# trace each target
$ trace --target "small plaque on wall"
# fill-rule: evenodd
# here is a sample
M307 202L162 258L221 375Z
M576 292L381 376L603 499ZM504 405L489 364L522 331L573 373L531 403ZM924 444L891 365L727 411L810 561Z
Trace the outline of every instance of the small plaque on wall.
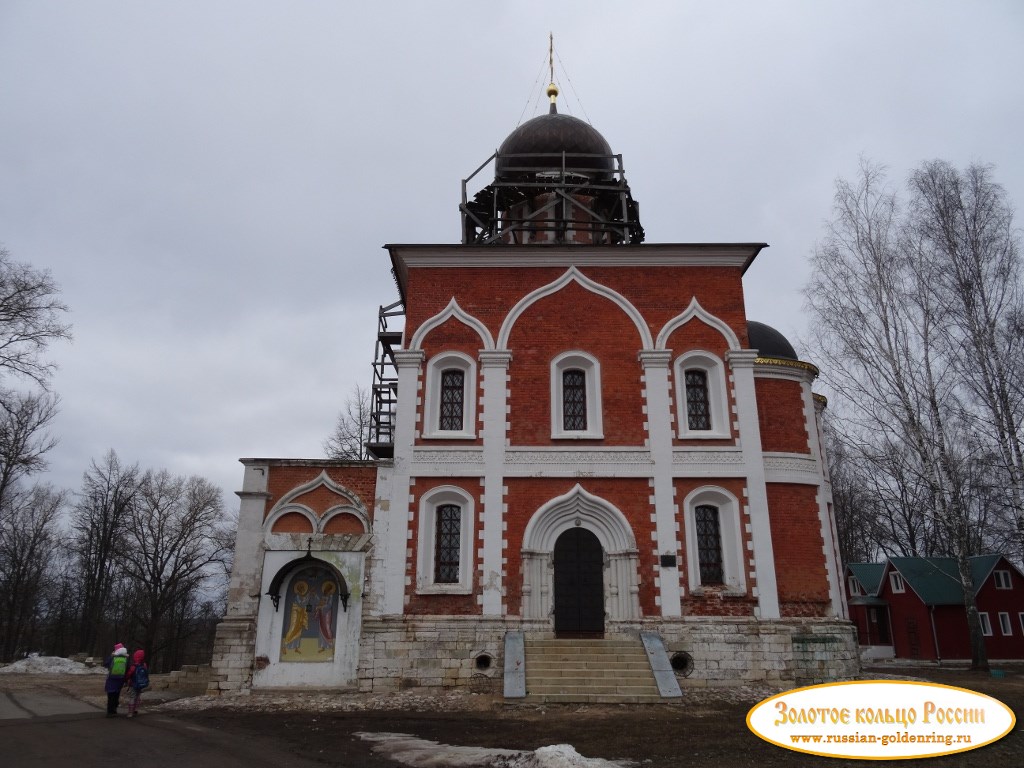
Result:
M660 555L660 566L663 568L677 568L677 559L676 555Z

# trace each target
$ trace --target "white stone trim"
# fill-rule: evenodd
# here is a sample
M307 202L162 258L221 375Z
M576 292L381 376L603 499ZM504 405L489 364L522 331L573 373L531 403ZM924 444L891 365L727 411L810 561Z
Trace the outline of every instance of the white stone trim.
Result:
M533 304L541 299L556 293L573 281L577 282L583 288L608 299L621 308L633 322L640 336L639 348L648 349L654 346L649 329L638 309L621 294L586 277L573 265L558 279L529 293L516 304L506 317L499 332L497 343L498 349L507 349L510 334L520 316Z
M275 537L299 535L308 537L318 535L319 520L315 512L307 506L295 503L277 504L267 517L263 524L264 537L266 546L271 549L277 548L273 541ZM311 531L299 533L297 532L273 533L273 527L280 518L291 513L296 513L306 518L311 527Z
M418 594L469 594L472 590L473 567L475 551L475 504L473 495L465 490L454 485L446 485L431 489L421 496L419 507L418 553L417 559L416 590ZM434 583L434 567L436 528L436 509L443 504L457 504L461 512L460 534L459 579L456 583Z
M482 459L484 467L484 481L482 498L481 531L482 548L481 559L481 603L483 616L499 616L504 614L504 583L503 540L505 521L503 500L504 486L503 470L507 429L506 412L508 400L508 367L511 361L511 354L503 351L481 351L480 356L483 417L481 426L483 441Z
M637 549L635 538L626 516L613 505L601 498L586 491L579 483L564 495L549 500L534 513L526 527L523 537L523 549L553 551L555 541L562 532L576 525L577 519L596 535L606 551L610 553Z
M424 338L429 332L441 326L450 319L458 320L472 329L479 335L484 349L492 351L495 347L493 338L483 322L462 310L454 296L444 310L421 324L412 338L409 346L409 350L421 350Z
M476 409L478 396L476 360L459 351L446 351L433 356L427 363L422 437L429 439L476 439ZM461 430L441 430L440 423L441 389L443 372L452 369L462 370L464 376L463 387L463 421Z
M686 310L668 322L659 333L655 345L655 349L665 349L668 340L672 333L693 319L699 319L723 335L731 351L740 349L739 339L730 327L722 320L703 309L694 296Z
M729 401L724 362L719 357L705 350L691 350L678 357L674 362L673 370L677 408L677 434L680 439L731 439L732 435L730 425ZM692 430L689 426L686 393L685 372L692 369L702 370L706 376L709 413L711 422L711 430Z
M640 618L638 569L639 559L634 535L623 513L607 501L587 492L578 483L572 490L545 503L534 513L524 531L522 551L523 587L523 618L550 620L554 605L552 574L554 544L558 537L568 529L579 526L584 527L596 535L606 555L604 582L606 619L610 621L631 621Z
M780 619L780 609L765 474L754 374L754 368L757 352L753 350L730 350L726 355L726 360L731 369L737 407L737 420L740 445L746 470L746 492L751 528L756 579L757 612L760 619Z
M550 363L551 433L552 439L562 440L583 439L603 439L603 428L600 361L589 353L578 350L570 350L557 355ZM564 408L563 375L569 369L579 369L584 372L586 392L586 411L587 426L585 430L564 430Z
M766 482L775 483L786 483L818 485L822 484L822 475L821 466L815 455L778 452L765 452L764 457L764 462Z
M695 514L696 506L709 505L718 508L720 537L721 541L724 585L731 592L746 594L746 581L740 517L740 504L736 497L726 490L716 486L702 486L690 492L684 500L683 506L689 583L691 592L700 592L701 587Z

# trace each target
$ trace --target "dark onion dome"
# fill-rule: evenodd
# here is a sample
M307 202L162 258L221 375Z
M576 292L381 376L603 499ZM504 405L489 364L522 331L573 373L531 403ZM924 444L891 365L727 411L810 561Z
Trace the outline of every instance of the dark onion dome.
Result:
M799 360L793 347L783 334L770 326L756 321L748 321L747 326L749 342L749 347L758 351L759 357L782 359Z
M532 179L538 174L560 173L562 169L562 153L566 152L565 167L577 176L584 176L593 181L603 181L610 178L615 168L610 145L599 132L586 122L574 117L557 113L555 102L558 90L552 84L547 91L552 100L549 113L532 119L516 128L498 148L495 170L496 177L503 180ZM529 172L516 171L528 168ZM507 155L522 155L516 158Z

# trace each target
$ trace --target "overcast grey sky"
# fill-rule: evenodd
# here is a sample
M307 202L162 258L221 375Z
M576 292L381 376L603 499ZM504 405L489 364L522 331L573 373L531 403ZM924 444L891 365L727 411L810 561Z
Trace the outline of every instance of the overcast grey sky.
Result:
M894 183L924 159L990 163L1019 209L1024 202L1024 2L975 0L747 2L403 2L0 0L0 240L17 259L52 271L71 310L75 341L53 348L62 405L47 481L76 490L89 461L113 447L126 462L206 476L223 487L230 507L242 476L239 456L321 457L321 443L352 386L369 384L377 308L397 299L383 243L457 242L460 181L484 161L516 124L544 109L540 75L552 30L563 72L560 109L589 119L623 158L649 242L769 242L746 278L747 313L795 338L806 328L799 289L808 277L807 259L829 213L835 177L854 175L861 154L888 165Z

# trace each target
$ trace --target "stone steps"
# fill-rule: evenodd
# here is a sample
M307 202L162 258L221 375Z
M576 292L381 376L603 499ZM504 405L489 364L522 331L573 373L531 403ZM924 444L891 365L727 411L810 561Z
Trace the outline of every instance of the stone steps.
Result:
M585 640L567 639L563 640L527 640L525 644L526 691L528 701L548 703L658 703L662 699L643 645L636 639Z

